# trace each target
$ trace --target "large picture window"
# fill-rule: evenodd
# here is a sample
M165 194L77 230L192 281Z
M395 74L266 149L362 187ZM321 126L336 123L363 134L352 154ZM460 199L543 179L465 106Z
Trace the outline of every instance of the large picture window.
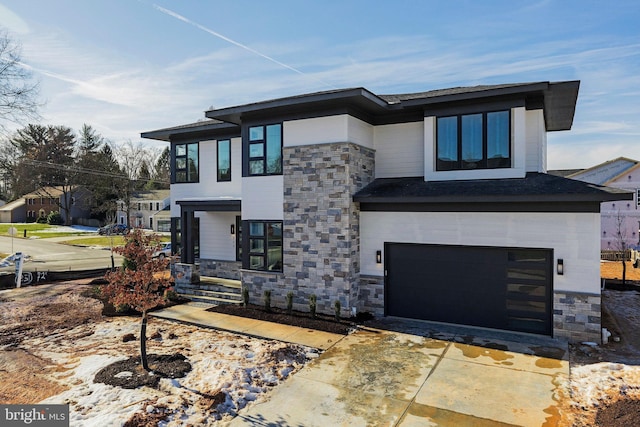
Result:
M277 175L282 174L282 124L273 124L271 125L249 127L248 144L248 176L273 175Z
M174 168L175 174L174 183L194 183L199 181L198 150L198 142L194 143L186 143L176 144L174 147Z
M227 181L231 181L231 142L228 138L224 140L217 140L217 181L220 182Z
M511 166L510 131L510 111L501 111L442 117L437 118L436 156L436 171L480 169L507 168Z
M283 254L282 221L248 221L248 251L248 264L247 268L255 270L281 272L283 263Z

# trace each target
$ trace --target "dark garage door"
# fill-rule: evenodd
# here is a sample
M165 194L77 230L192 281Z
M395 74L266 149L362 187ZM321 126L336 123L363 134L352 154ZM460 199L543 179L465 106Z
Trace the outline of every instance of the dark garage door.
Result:
M545 249L530 249L386 243L385 248L385 268L387 272L385 303L386 315L550 335L552 330L551 301L551 281L552 251Z

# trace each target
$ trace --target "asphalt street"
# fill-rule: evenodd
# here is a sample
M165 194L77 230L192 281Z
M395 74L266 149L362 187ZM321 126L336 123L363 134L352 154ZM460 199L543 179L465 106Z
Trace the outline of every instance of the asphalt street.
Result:
M62 271L85 270L105 268L110 268L112 264L112 254L109 249L80 247L57 243L43 239L29 239L0 236L0 252L9 254L17 252L21 252L32 257L23 265L23 271ZM0 272L15 272L15 266L0 267ZM118 255L113 254L115 265L120 265L123 259Z

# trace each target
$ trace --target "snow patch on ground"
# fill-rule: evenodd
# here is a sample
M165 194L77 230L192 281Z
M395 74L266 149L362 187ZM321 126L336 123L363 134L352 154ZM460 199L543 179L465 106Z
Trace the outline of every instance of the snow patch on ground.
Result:
M307 363L306 354L314 352L309 348L276 341L259 339L180 324L154 318L149 321L148 338L158 333L160 338L147 340L148 354L164 354L183 353L193 368L184 378L161 380L159 389L145 387L129 390L93 382L94 375L103 367L138 353L139 341L123 342L122 337L130 332L139 337L139 323L137 318L114 318L90 325L84 325L65 331L53 331L45 337L31 338L22 342L21 347L35 355L50 360L55 368L54 379L70 389L47 399L41 403L69 403L71 425L94 426L120 426L136 412L153 414L162 411L169 415L163 426L199 425L208 426L233 418L239 410L254 402L264 400L268 392Z

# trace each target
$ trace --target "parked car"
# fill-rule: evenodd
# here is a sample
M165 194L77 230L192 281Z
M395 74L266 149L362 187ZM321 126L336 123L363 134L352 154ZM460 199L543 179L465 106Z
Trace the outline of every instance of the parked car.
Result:
M160 249L155 252L154 251L153 257L163 259L163 258L172 256L171 243L166 243L162 245Z
M121 234L123 235L127 233L129 228L125 225L121 224L110 224L105 226L98 229L98 234L103 235L110 235Z

